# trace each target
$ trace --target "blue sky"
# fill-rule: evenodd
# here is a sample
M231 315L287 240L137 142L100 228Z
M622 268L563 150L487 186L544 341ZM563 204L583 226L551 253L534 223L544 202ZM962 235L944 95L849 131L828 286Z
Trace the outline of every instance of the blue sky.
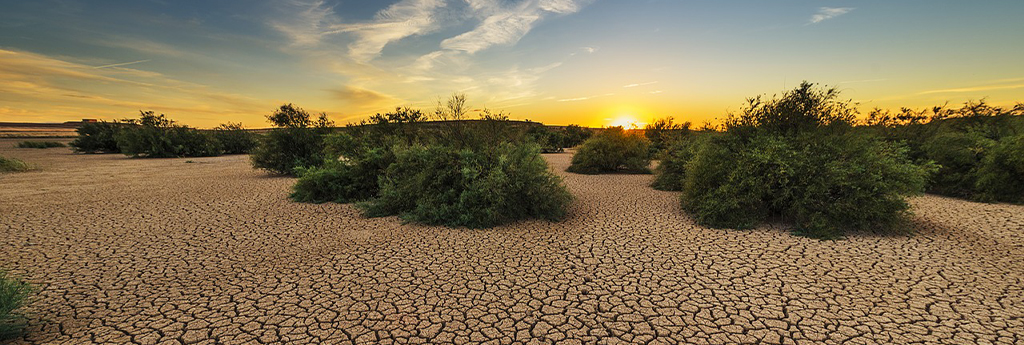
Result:
M0 22L0 121L61 121L85 118L122 118L150 108L191 125L206 127L229 121L264 127L263 116L282 103L291 102L313 111L324 111L341 124L397 106L431 108L437 98L464 91L474 107L510 111L513 116L557 124L603 125L625 117L641 123L664 115L699 123L735 111L746 97L780 92L804 80L836 86L864 108L919 107L986 97L993 103L1007 105L1024 99L1024 53L1023 1L741 1L599 0L203 1L40 1L4 1Z

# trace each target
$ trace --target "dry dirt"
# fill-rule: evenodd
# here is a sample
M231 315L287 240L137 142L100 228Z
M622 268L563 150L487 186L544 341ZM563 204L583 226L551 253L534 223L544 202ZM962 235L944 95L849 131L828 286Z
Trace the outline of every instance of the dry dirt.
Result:
M252 344L291 343L508 343L895 343L1024 343L1024 239L1024 206L982 204L931 196L915 198L917 236L856 235L841 241L820 241L792 236L779 226L747 231L700 228L679 209L677 194L649 189L650 176L624 175L584 176L560 172L568 165L568 153L546 156L578 199L565 222L525 222L488 230L452 229L405 224L395 218L365 219L351 205L291 203L286 199L293 179L272 177L249 168L246 156L157 160L129 159L119 155L72 155L68 149L12 149L13 142L0 142L0 155L17 157L39 166L38 172L0 175L0 266L14 269L43 288L29 310L36 320L31 334L19 343Z

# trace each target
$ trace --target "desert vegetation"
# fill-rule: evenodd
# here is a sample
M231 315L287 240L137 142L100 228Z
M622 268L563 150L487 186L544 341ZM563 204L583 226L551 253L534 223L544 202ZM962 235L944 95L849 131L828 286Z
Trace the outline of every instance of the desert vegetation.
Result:
M626 130L620 126L608 128L592 136L581 144L573 158L572 163L566 171L583 174L595 174L620 172L629 173L650 173L649 167L652 155L650 151L651 142L641 133L635 130Z
M85 153L121 153L134 157L160 158L181 157L204 157L225 154L237 154L248 153L256 146L258 135L245 130L241 123L231 123L223 124L210 131L205 131L179 124L162 114L157 115L154 111L140 111L139 119L127 119L85 123L77 129L78 137L70 143L76 152Z
M892 142L902 143L908 146L911 157L919 162L934 162L940 169L928 182L926 189L931 193L980 201L1024 202L1024 150L1024 102L1010 108L994 107L983 101L968 101L960 108L938 106L923 110L904 108L897 112L875 109L868 116L863 130L873 132Z
M749 228L770 219L780 219L794 224L797 233L816 238L837 238L852 230L903 232L910 208L905 198L923 191L926 181L934 170L933 164L914 164L905 145L886 141L870 133L854 130L856 112L851 103L840 99L837 89L824 89L805 82L795 89L770 99L752 98L741 112L727 118L724 133L705 136L695 141L678 141L663 161L655 187L672 190L682 190L682 206L702 224L715 227Z
M27 325L27 317L23 314L21 310L27 303L29 299L36 289L30 284L0 268L0 341L9 340L21 336L24 332Z
M275 128L256 146L251 156L252 165L256 168L283 175L295 176L302 169L316 168L324 164L325 160L324 151L324 137L331 132L334 125L328 118L326 114L322 113L315 119L307 112L301 108L290 104L281 106L271 114L266 117Z
M318 166L298 168L299 179L293 188L292 199L304 202L355 202L370 217L397 215L406 220L429 224L476 228L484 228L528 218L555 220L563 217L572 198L558 177L551 172L540 154L542 147L533 141L537 132L513 125L505 114L484 110L478 120L468 121L465 96L457 94L444 103L439 103L432 117L439 121L428 126L423 123L427 118L422 112L406 108L400 108L391 113L377 115L358 126L350 126L348 130L327 136L324 142L325 161Z
M23 161L15 158L11 158L0 156L0 173L11 172L21 172L31 170L31 166Z
M55 141L22 141L17 144L16 147L21 148L31 148L42 149L64 147L68 147L63 143Z

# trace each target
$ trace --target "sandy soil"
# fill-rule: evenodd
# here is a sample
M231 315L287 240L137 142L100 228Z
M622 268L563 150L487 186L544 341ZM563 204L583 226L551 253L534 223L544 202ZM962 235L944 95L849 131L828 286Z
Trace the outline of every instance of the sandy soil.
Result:
M590 176L561 173L571 158L567 153L546 156L578 199L568 220L560 223L526 222L489 230L451 229L404 224L396 218L364 219L351 205L291 203L286 199L292 179L271 177L249 168L246 156L151 160L129 159L119 155L74 155L67 149L17 149L0 140L0 155L17 157L39 166L38 172L0 175L0 266L13 268L43 288L30 310L38 321L30 337L14 343L258 344L285 343L567 343L895 343L1024 343L1024 206L982 204L931 196L915 198L917 236L859 235L833 242L794 237L778 226L746 231L706 229L697 225L679 209L677 194L649 189L650 176L620 175Z

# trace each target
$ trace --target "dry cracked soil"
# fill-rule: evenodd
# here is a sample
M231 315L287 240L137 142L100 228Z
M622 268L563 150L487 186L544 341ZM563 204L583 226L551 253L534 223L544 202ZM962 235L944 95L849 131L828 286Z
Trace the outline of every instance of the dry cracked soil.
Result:
M246 156L180 159L131 159L118 155L74 155L67 149L13 149L9 141L0 142L0 155L22 158L40 168L34 172L0 175L0 265L23 275L42 289L28 308L33 320L30 334L13 344L44 343L177 344L380 343L487 344L844 343L1024 344L1024 238L1024 207L925 196L914 198L916 236L854 235L840 241L822 241L792 236L784 226L770 225L746 232L700 227L679 208L678 194L649 189L650 175L587 176L564 173L570 154L545 155L577 199L564 222L527 221L482 231L404 224L397 218L364 219L352 205L292 203L287 198L293 179L270 176L250 168Z

